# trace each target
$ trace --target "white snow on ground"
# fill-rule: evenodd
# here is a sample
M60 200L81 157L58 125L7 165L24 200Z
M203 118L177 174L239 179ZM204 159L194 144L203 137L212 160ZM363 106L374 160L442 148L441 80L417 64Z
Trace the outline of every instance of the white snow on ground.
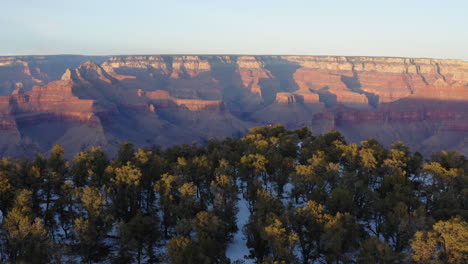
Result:
M291 182L288 182L283 188L283 193L281 198L280 199L285 206L288 204L289 199L291 196L292 191L294 186L293 185Z
M239 200L238 203L239 210L237 214L237 222L238 232L234 234L233 240L228 246L226 252L226 256L232 260L230 261L243 260L245 264L252 264L255 262L251 259L246 259L243 257L249 255L249 250L246 245L246 240L243 234L243 227L248 221L250 214L247 201L243 198L241 192L238 195Z

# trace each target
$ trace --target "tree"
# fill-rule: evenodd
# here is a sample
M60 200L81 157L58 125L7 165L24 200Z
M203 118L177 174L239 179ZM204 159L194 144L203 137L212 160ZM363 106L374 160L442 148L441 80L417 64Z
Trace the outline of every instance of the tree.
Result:
M121 144L118 150L117 157L116 161L122 164L126 164L128 162L132 162L134 158L134 146L133 144L126 141L125 142Z
M117 240L118 254L115 260L116 263L142 263L142 256L146 253L149 259L149 262L156 262L156 258L153 249L160 236L159 231L157 227L159 223L157 216L151 215L143 215L140 211L127 223L121 221L118 226L118 232L119 236Z
M210 194L210 184L213 179L213 165L206 155L197 156L192 159L190 163L190 174L189 180L195 184L197 192L197 197L200 201L203 208L209 200L211 195Z
M166 173L161 176L161 179L155 183L154 188L159 194L160 200L160 205L163 213L162 217L162 221L164 230L164 234L166 238L170 238L170 233L175 225L177 221L176 214L176 208L180 198L177 190L181 183L180 177Z
M54 212L57 213L59 219L58 224L63 231L63 235L59 235L59 239L67 239L71 238L71 232L69 232L73 229L74 219L78 216L75 210L76 200L74 194L76 190L71 181L67 181L61 186L61 190L58 195L58 199L55 201L53 209Z
M106 177L105 171L109 163L107 156L100 147L93 147L89 149L89 150L77 153L73 159L73 165L71 169L71 172L75 186L79 187L83 187L87 185L91 185L99 188L108 180Z
M14 206L10 212L6 216L3 223L2 228L5 231L4 236L6 243L6 248L8 253L9 259L12 263L20 262L31 263L46 263L51 257L51 253L52 245L48 237L47 232L41 219L33 216L34 215L31 209L31 191L22 189L18 194L15 200Z
M346 263L350 262L352 258L348 253L353 252L356 250L362 236L362 231L359 225L356 224L352 216L348 213L336 213L324 226L324 233L321 239L321 247L324 258L326 259L328 263Z
M104 241L112 226L112 218L107 207L107 201L103 192L95 187L85 187L78 195L84 212L81 217L76 218L74 222L75 226L74 230L77 241L76 250L82 257L83 262L99 261L106 258L109 252L109 245Z
M226 225L225 230L229 233L233 233L237 231L237 215L238 209L236 205L238 200L237 195L237 188L232 178L223 174L215 177L215 181L214 179L211 184L212 192L214 196L213 205L213 213L223 221Z
M357 263L368 264L384 264L399 263L403 263L404 259L399 253L392 251L388 244L379 240L376 236L372 236L366 240L361 244L357 258Z
M196 215L192 221L184 219L178 223L177 230L177 236L172 237L167 246L170 263L178 264L193 263L193 264L204 263L208 264L211 263L217 264L228 263L225 253L228 240L226 236L226 231L222 229L225 226L219 218L209 212L201 211Z
M422 180L425 185L423 194L425 195L426 205L427 210L431 212L436 220L446 220L455 215L461 215L465 220L468 219L468 197L466 194L468 190L468 174L461 168L446 168L437 162L432 162L423 167L423 171Z
M321 237L323 236L325 229L325 224L331 221L333 216L324 212L323 206L314 201L308 201L305 205L294 210L291 214L291 222L293 230L298 234L298 243L301 254L302 263L306 264L315 261L321 257L322 250L321 247Z
M446 221L440 221L433 225L432 231L417 231L411 241L411 249L413 250L412 259L418 263L423 264L430 264L447 263L449 264L468 263L468 223L457 217Z
M166 246L169 258L170 264L197 264L202 263L196 256L197 249L194 242L192 241L190 237L184 236L173 236L170 240Z
M413 153L400 141L387 150L373 138L357 144L347 144L341 134L335 131L314 138L308 129L289 131L281 125L254 128L241 139L208 140L207 145L190 144L176 145L163 150L159 147L134 150L132 143L123 143L114 160L110 161L102 149L94 148L78 153L69 165L62 147L54 146L48 158L38 153L35 158L0 158L0 262L61 262L76 258L78 262L155 263L166 260L160 259L162 252L167 252L169 263L230 263L224 253L239 224L237 204L240 191L249 204L250 216L243 230L250 253L249 257L259 264L312 263L403 263L411 261L419 263L466 263L466 222L468 218L468 161L460 153L444 151L435 154L426 162L419 153ZM283 192L284 187L292 187L291 191ZM166 242L166 250L161 248Z
M255 205L257 192L262 185L265 186L267 179L266 164L267 166L268 161L263 155L259 154L248 154L250 155L243 156L240 161L240 167L241 179L247 183L247 189L244 196L247 200L249 204L249 209L252 211Z
M137 210L141 210L142 196L140 183L142 175L139 169L129 162L124 165L116 168L109 168L108 171L114 175L111 179L109 184L110 190L110 194L112 201L112 205L113 215L119 220L127 222L136 214Z
M262 233L263 237L266 241L271 251L270 255L266 257L266 263L295 263L296 259L293 252L294 252L295 245L298 238L297 234L291 231L278 217L273 216L267 220L267 225L263 229Z
M162 217L165 237L170 237L172 231L178 221L184 219L192 219L201 208L199 202L196 198L196 186L191 182L184 182L182 177L169 174L167 173L162 175L161 179L155 184L154 188L159 194L163 215Z
M55 200L54 196L58 196L61 192L61 188L65 181L66 174L68 173L68 169L69 165L64 156L64 150L62 146L58 145L54 145L47 160L47 170L41 174L43 180L42 185L43 194L42 201L45 205L43 211L44 219L44 223L51 232L53 237L57 226L55 219L55 213L52 209L53 205L54 207Z
M178 219L184 219L182 218L190 219L199 211L201 207L199 203L196 198L197 188L193 182L186 182L181 185L177 190L180 198L179 202L176 207L176 211Z
M201 263L226 263L227 261L225 254L226 249L229 239L227 230L225 230L226 224L211 212L202 211L197 214L192 222L193 222L196 243L200 257Z
M140 206L142 211L146 213L150 213L156 210L156 192L154 192L154 184L160 179L162 174L168 171L167 162L161 156L157 155L157 150L153 150L139 149L135 154L135 167L139 169L141 173L140 185L141 191L141 204Z
M464 171L468 171L468 161L465 156L455 151L440 151L442 152L435 153L430 156L430 160L433 162L437 162L441 164L445 169L456 168L460 168L464 170Z
M244 232L247 238L247 247L250 248L250 257L255 258L257 262L261 263L267 260L271 260L280 255L279 251L272 246L278 246L278 242L274 242L268 239L273 239L272 235L269 238L266 234L266 227L275 224L277 228L279 228L278 223L272 223L272 220L277 219L282 223L287 223L287 217L283 203L269 192L263 189L259 189L255 195L256 199L255 205L249 218L248 222L244 228ZM287 232L282 232L283 235L290 234L289 225ZM273 229L275 226L271 226ZM282 238L278 238L280 241Z
M315 152L309 160L307 165L296 165L294 174L292 172L292 182L294 187L292 191L292 195L296 200L298 202L306 202L310 200L318 201L324 203L329 194L327 192L326 187L330 188L336 185L336 183L338 168L337 164L327 162L325 154L322 150L316 153Z
M407 167L411 157L404 145L400 143L393 145L388 157L383 161L383 175L380 186L376 190L377 197L374 208L376 221L374 234L383 236L388 243L392 246L395 251L400 251L407 246L408 241L414 232L412 229L412 213L418 210L421 204L416 195L414 183L410 179L409 169Z
M14 195L13 186L10 182L8 175L6 171L0 170L0 212L4 215L10 209Z

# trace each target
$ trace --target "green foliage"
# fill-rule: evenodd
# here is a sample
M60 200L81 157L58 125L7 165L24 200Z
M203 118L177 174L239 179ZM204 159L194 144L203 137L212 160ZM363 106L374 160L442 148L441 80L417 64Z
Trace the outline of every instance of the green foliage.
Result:
M112 226L112 217L106 208L107 202L102 191L94 187L85 187L83 190L77 193L81 206L84 210L83 215L74 220L74 228L75 236L78 242L76 246L76 250L82 257L84 261L98 261L106 259L107 255L109 252L109 247L104 240L107 234L110 230Z
M73 159L73 165L71 170L73 176L73 180L76 186L81 187L88 185L92 185L97 187L101 187L107 179L105 174L105 170L109 164L106 154L98 147L92 147L90 150L82 152L77 153Z
M152 245L160 239L160 234L157 228L159 221L157 216L145 215L138 211L133 218L128 222L119 221L118 228L119 238L117 242L118 251L118 255L114 261L117 263L141 263L143 256L146 256L153 261L157 260Z
M46 263L51 257L51 242L47 235L47 231L44 226L43 222L40 218L34 217L34 214L31 208L31 191L22 189L17 195L12 210L8 212L2 225L3 230L2 235L4 236L6 249L9 259L13 262Z
M454 218L448 221L440 221L433 225L432 231L419 231L415 233L414 237L411 241L411 247L414 252L412 259L418 263L426 264L427 263L433 264L440 263L468 263L468 223L458 218Z
M338 130L314 137L308 127L289 131L282 125L252 128L243 138L209 139L206 145L194 144L177 145L167 148L137 148L127 141L121 145L113 161L101 148L94 147L76 154L70 163L65 158L65 150L59 145L54 146L47 157L39 153L32 159L0 158L0 263L63 263L68 261L84 263L231 263L225 254L236 232L243 232L251 259L258 263L394 263L465 263L467 254L468 184L468 160L460 153L444 151L434 154L427 161L401 142L396 142L388 149L372 138L357 144L347 144ZM236 219L245 202L250 213L249 219ZM245 226L237 226L240 220L248 220Z
M357 257L357 262L364 264L379 264L402 263L407 261L402 255L398 253L391 250L390 246L387 243L380 241L377 237L373 236L365 240L361 245L359 253Z

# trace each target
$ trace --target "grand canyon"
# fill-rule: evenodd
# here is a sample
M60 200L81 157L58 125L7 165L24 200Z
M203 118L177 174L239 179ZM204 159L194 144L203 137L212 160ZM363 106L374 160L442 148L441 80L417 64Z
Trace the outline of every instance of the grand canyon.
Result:
M441 150L456 150L468 155L468 61L458 60L377 57L308 56L231 56L209 55L117 56L83 56L62 55L58 56L24 56L0 57L0 154L4 156L28 156L38 152L48 152L54 144L62 144L70 155L93 146L99 146L113 154L123 141L131 141L138 147L167 146L180 143L203 142L210 138L239 137L254 126L282 123L288 128L311 127L313 133L319 134L335 129L341 132L349 142L357 142L372 137L387 145L399 139L416 151L426 154Z

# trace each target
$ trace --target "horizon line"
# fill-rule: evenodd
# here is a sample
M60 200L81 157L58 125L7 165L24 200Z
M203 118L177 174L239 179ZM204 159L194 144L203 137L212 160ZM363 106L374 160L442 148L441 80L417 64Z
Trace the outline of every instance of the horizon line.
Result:
M0 55L0 58L9 57L25 57L58 56L72 56L95 57L112 57L135 56L283 56L316 57L334 57L357 58L387 58L410 59L423 59L446 60L457 60L461 61L468 62L468 60L457 58L447 58L425 57L417 57L395 56L377 56L373 55L369 56L361 55L316 55L294 54L264 54L242 53L234 53L230 54L226 53L211 53L213 54L205 53L162 53L156 54L146 53L124 54L113 54L101 55L64 53L62 54L39 54L5 55Z

